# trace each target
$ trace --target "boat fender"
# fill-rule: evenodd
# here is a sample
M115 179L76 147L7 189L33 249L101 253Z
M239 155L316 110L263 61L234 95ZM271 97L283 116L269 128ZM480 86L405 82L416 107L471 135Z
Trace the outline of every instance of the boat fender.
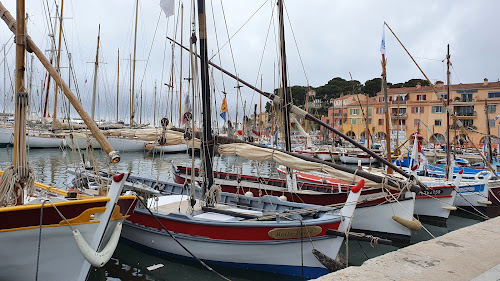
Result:
M483 201L479 200L477 201L479 204L488 205L492 205L492 202L490 201Z
M457 207L453 206L442 206L442 209L453 211L456 211L457 209Z
M283 195L279 196L279 199L282 201L286 202L287 201L287 197Z
M393 221L394 220L408 229L417 231L421 229L422 229L422 224L416 219L414 217L412 221L411 221L404 219L398 216L392 216Z
M104 249L99 252L93 250L88 244L78 229L73 229L73 235L78 247L79 247L80 251L86 260L92 265L99 268L104 266L109 260L112 256L116 248L121 234L122 226L122 222L118 222L107 244Z
M248 192L245 192L244 196L249 197L254 197L253 193L250 191L246 191Z

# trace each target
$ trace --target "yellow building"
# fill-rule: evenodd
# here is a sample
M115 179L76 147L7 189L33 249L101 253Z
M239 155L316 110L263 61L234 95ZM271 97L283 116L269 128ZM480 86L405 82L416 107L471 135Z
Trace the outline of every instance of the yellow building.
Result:
M447 98L447 86L438 80L436 87L438 94L436 95L430 86L422 86L388 89L389 110L391 122L391 135L399 134L401 139L405 138L419 130L426 140L432 142L445 142L446 128L446 110L438 97ZM500 113L500 82L490 82L485 78L483 83L457 84L450 86L450 105L459 120L463 123L470 141L477 145L481 142L489 126L492 134L496 135L500 130L500 120L495 119ZM328 116L323 118L338 129L343 128L343 132L359 138L364 138L365 123L359 102L355 95L340 98L333 101L341 100L343 111L334 105L328 110ZM385 103L383 93L378 93L374 100L369 99L369 124L370 132L378 139L385 139ZM460 134L456 125L451 119L450 124L450 139L455 141L459 137L465 140L465 136ZM339 124L339 117L333 122L334 114L345 114L345 123ZM359 95L363 109L366 115L366 96ZM485 101L488 105L488 113L485 112Z

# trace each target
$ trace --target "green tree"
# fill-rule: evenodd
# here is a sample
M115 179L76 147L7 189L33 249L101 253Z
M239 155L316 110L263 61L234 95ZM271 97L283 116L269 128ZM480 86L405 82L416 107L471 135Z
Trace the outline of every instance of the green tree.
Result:
M365 93L369 95L371 97L376 96L377 93L381 91L381 78L373 78L375 79L367 80L365 83L363 89L363 93Z

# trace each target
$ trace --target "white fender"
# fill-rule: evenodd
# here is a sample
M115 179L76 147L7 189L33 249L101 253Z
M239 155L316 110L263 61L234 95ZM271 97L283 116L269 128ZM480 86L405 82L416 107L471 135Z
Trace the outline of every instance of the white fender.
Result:
M99 268L105 265L109 261L113 254L116 248L121 234L122 227L122 223L120 220L117 224L106 246L99 252L93 250L86 241L78 229L73 230L73 234L74 238L82 254L87 261L92 265Z

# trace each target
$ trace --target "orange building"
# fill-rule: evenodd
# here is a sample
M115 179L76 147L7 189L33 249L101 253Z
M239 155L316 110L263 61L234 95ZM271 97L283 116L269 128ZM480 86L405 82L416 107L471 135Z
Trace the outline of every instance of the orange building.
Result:
M438 97L447 98L447 86L438 80L435 86L438 92L436 96L431 86L422 86L388 89L388 96L391 133L394 137L399 134L401 140L419 130L427 141L444 143L446 132L446 110ZM483 83L457 84L450 86L450 105L455 114L465 127L470 141L478 145L482 140L490 126L491 134L495 135L500 132L500 119L495 117L500 116L500 82L490 82L485 78ZM341 129L346 133L357 138L364 138L364 129L365 123L359 114L361 108L358 100L355 95L341 97L334 100L334 105L329 108L327 117L321 119L330 124L334 124L335 128ZM378 139L385 139L385 106L384 95L380 91L375 98L370 98L368 102L369 114L368 127L371 133ZM461 138L465 140L465 136L459 132L456 125L451 119L450 124L450 134L452 141ZM359 94L362 106L366 113L366 96ZM485 102L487 102L487 113L485 109Z

